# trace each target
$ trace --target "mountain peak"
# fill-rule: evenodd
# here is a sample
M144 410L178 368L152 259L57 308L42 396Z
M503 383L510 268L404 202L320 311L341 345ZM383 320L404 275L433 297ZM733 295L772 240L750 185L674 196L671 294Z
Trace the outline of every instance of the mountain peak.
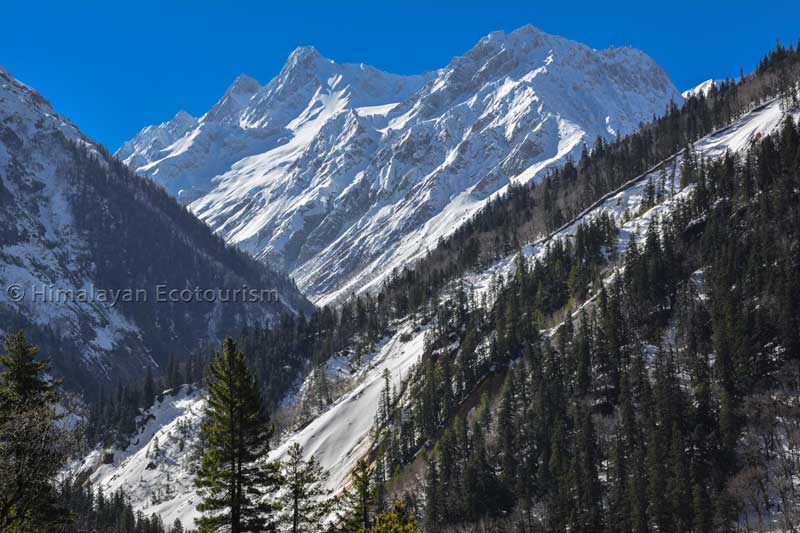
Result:
M537 27L529 23L511 31L510 33L502 30L495 31L490 33L483 38L483 40L493 41L496 40L504 40L510 38L529 38L542 35L550 35Z
M204 117L204 121L212 121L231 122L238 123L239 119L239 114L246 105L249 100L262 88L261 84L255 79L245 74L240 74L234 80L228 88L223 96Z
M225 94L247 94L252 95L262 87L259 81L243 73L237 76L227 90Z
M288 57L282 71L284 73L310 71L314 71L319 70L325 66L335 64L335 62L321 55L319 51L312 45L304 45L294 49Z
M546 33L544 31L530 23L528 23L517 29L512 31L512 34L525 34L529 35L540 34Z
M717 81L712 78L707 80L706 80L694 87L689 89L682 92L682 96L685 98L688 98L692 96L707 96L711 90L717 86Z
M58 287L73 295L92 287L107 287L115 273L131 273L130 283L141 283L140 288L156 287L156 283L175 281L175 287L203 286L217 288L242 286L265 287L279 291L280 300L270 299L259 306L219 299L191 307L198 320L186 320L186 311L175 311L143 297L119 306L105 298L75 298L49 303L29 296L19 301L7 298L0 302L4 320L23 324L42 339L45 352L53 354L53 372L73 378L73 390L97 390L98 383L134 380L142 369L154 365L160 356L193 342L218 341L214 333L241 327L228 320L228 316L243 324L275 319L292 307L303 311L310 308L289 281L254 261L220 247L209 228L188 216L162 189L146 186L146 179L115 165L105 149L87 137L49 106L41 95L2 70L0 80L0 190L4 194L0 215L0 228L4 229L0 250L0 277L4 283L43 286L58 280ZM130 161L144 161L140 154L156 157L177 137L169 122L151 128L126 145ZM148 235L158 235L160 258L151 255L146 262L146 250L154 251ZM131 213L143 214L129 231L116 230L133 219ZM53 348L65 344L70 346L69 358ZM184 111L175 116L178 122L192 118ZM74 257L74 262L64 262L63 253ZM153 324L165 324L164 335ZM86 210L86 199L91 199L93 209Z
M312 45L302 45L304 46L299 46L294 49L289 56L287 61L291 63L292 62L300 62L311 58L315 59L323 57L316 48Z
M494 32L439 70L420 76L397 76L357 63L336 63L322 56L313 46L302 46L291 52L279 74L238 107L233 105L220 121L233 126L222 135L217 127L202 127L184 143L175 143L138 166L174 192L191 187L203 194L191 203L191 210L228 241L261 258L268 258L297 276L298 284L321 301L331 301L352 290L364 291L371 281L376 288L390 269L416 259L457 224L513 179L527 183L568 156L578 157L584 142L601 136L607 139L629 132L680 97L671 82L655 63L617 52L607 53L527 25L510 32ZM454 199L469 191L468 205ZM388 205L397 224L387 222Z
M505 47L517 47L523 43L528 43L539 40L546 37L554 37L535 26L531 24L527 24L510 32L499 30L490 33L478 41L478 46L483 45L499 45Z
M195 118L185 110L181 109L176 114L172 119L171 122L178 124L192 124L196 122Z

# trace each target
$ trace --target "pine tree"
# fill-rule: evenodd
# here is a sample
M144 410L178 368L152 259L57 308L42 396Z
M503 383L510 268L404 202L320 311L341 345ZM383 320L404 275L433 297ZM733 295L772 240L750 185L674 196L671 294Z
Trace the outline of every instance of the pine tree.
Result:
M658 531L672 531L672 517L668 506L664 504L664 499L667 495L666 486L666 473L663 450L665 443L661 441L662 432L653 424L651 428L647 446L646 461L648 487L647 487L649 503L648 513L652 522L652 529Z
M217 354L210 365L206 419L201 426L208 446L195 482L203 499L197 509L204 513L198 522L201 531L211 532L224 528L233 533L275 531L275 509L264 496L276 491L279 479L276 464L262 465L268 453L272 428L262 406L259 391L249 370L243 353L237 350L233 339L225 338L222 353Z
M669 491L676 528L680 531L688 531L692 529L692 500L690 490L690 478L688 468L686 464L686 457L683 440L679 424L675 421L672 428L672 440L670 450L672 475L670 479Z
M641 447L637 447L633 455L632 471L630 476L628 493L630 506L629 522L631 529L634 533L649 533L650 529L648 524L647 503L645 468L645 462L644 453Z
M631 530L628 526L627 499L627 466L624 439L621 434L623 429L618 425L613 445L609 483L609 498L606 525L606 531L613 532L626 532Z
M174 356L170 356L167 364L166 375L166 380L167 388L171 389L176 387L179 385L178 380L178 364Z
M434 531L438 528L441 521L441 510L440 485L436 462L429 459L426 469L425 496L425 511L424 521L425 529L429 531Z
M318 358L315 360L313 373L314 383L314 391L317 407L321 409L330 404L332 400L331 400L326 367L324 363L320 362Z
M372 521L371 515L374 504L374 493L372 483L372 470L366 460L362 458L357 463L351 474L352 478L352 485L342 496L343 509L340 515L342 519L345 531L369 530Z
M598 477L598 466L600 459L595 438L594 427L591 414L585 411L582 415L582 426L578 432L576 445L578 453L574 461L581 476L576 476L579 492L578 497L580 506L582 530L588 532L603 531L602 487Z
M388 368L385 368L382 374L382 378L384 383L379 400L378 409L376 413L376 424L379 428L389 423L391 417L392 395L392 390L391 373Z
M313 456L307 461L303 459L303 449L297 442L289 447L288 458L281 466L281 477L285 492L281 496L280 501L282 509L282 522L285 530L292 533L305 533L317 531L321 527L323 519L331 512L332 502L330 498L331 492L322 486L330 475L324 470Z
M580 323L579 332L575 339L574 348L575 353L574 357L576 368L576 386L578 394L582 396L588 393L591 387L592 373L592 369L591 352L592 354L591 340L589 332L589 319L584 309L582 309L580 315Z
M512 371L507 379L505 384L501 403L497 418L497 431L500 440L502 476L504 482L509 486L513 486L518 467L519 450L515 448L515 424L513 419L514 409L514 398L516 393L515 386L514 374Z
M170 533L184 533L184 528L180 519L176 518L173 523Z
M22 331L5 336L6 352L0 356L0 455L0 531L44 531L55 527L64 517L64 510L56 505L53 481L65 462L67 453L67 432L59 426L55 406L57 385L45 377L47 367L45 362L34 360L39 348L28 343Z
M713 529L713 507L705 487L702 483L695 483L693 490L693 502L694 530L698 533L710 533Z
M35 359L39 349L35 346L28 344L23 331L13 334L6 335L6 347L7 353L0 355L0 365L4 366L0 374L0 409L5 413L9 413L13 409L34 403L55 402L55 384L45 379L43 375L47 370L47 364Z

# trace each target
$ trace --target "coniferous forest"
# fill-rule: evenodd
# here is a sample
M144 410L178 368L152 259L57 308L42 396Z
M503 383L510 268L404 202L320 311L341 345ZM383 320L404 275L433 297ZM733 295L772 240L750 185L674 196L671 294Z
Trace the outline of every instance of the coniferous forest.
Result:
M603 237L573 250L557 247L529 270L523 267L502 288L491 312L459 305L447 311L420 367L410 418L392 412L380 451L389 471L421 459L413 452L426 446L424 517L429 530L459 530L466 523L480 523L495 531L717 531L764 528L768 517L780 516L778 526L789 532L797 527L800 514L796 497L798 406L798 254L798 125L787 120L780 133L764 139L742 158L729 156L691 171L696 188L693 198L648 230L643 243L631 242L621 266L607 281L596 282L597 294L575 314L570 313L552 335L541 335L542 318L572 302L566 282L577 263L590 269L592 257L602 257ZM475 334L492 340L476 355ZM458 408L471 402L478 407L468 411Z
M135 439L141 417L164 392L190 384L207 392L196 484L202 516L198 531L385 532L581 532L636 533L800 530L800 121L800 49L777 45L750 75L724 82L614 142L599 140L579 158L551 171L540 183L512 187L411 267L395 272L377 292L235 332L222 343L169 358L161 374L149 370L139 379L101 389L75 413L62 412L73 399L22 333L7 334L0 366L0 531L179 533L190 527L140 513L122 491L106 495L79 476L68 475L67 464L89 448L125 445ZM286 427L307 425L309 415L276 425L282 399L308 374L319 412L336 401L324 369L328 360L343 353L360 361L402 324L427 329L422 354L400 391L387 378L372 429L373 445L358 461L340 495L321 488L330 475L297 444L283 463L266 462ZM583 218L569 238L552 240L535 260L527 260L521 248L544 239L630 181L679 154L682 197L648 182L641 212L670 199L673 205L619 250L619 224L607 213ZM757 138L745 151L707 160L697 155L694 142L774 100L787 116L775 132ZM513 274L494 279L488 296L476 297L463 278L517 252ZM247 261L215 241L222 261ZM195 220L169 203L190 232ZM80 160L99 177L103 171L93 160Z

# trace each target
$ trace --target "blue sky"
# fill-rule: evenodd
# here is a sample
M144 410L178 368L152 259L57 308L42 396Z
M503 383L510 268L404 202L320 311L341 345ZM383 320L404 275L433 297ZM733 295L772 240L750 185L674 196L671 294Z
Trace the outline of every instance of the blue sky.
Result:
M468 1L431 4L412 2L365 2L285 3L217 1L105 2L38 2L10 0L0 8L0 63L23 81L37 88L60 112L70 117L83 131L114 150L143 126L167 120L182 108L198 116L217 100L234 77L243 71L265 83L278 72L290 51L299 45L313 44L326 56L339 62L363 62L396 73L415 73L444 66L451 57L465 52L482 36L494 30L511 30L527 23L598 48L631 44L655 58L681 90L711 77L737 76L740 67L750 70L779 37L785 44L800 38L800 2L796 0L661 2L554 0L543 2Z

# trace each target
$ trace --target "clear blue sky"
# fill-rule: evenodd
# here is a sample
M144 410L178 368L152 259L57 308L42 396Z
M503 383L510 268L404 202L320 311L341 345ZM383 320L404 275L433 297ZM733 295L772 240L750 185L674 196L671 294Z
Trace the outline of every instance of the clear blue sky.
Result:
M406 2L323 3L204 1L159 2L7 1L0 8L0 64L47 97L58 111L70 117L83 131L114 150L143 126L167 120L182 107L197 117L215 102L235 76L243 71L265 83L278 72L288 54L298 45L313 44L326 56L339 62L363 62L396 73L414 73L443 66L453 56L468 50L480 37L496 29L510 30L528 23L597 48L630 45L642 49L662 65L680 90L712 77L737 76L740 66L749 71L779 37L784 43L795 42L800 35L800 0L628 1L577 0L461 2L430 4Z

